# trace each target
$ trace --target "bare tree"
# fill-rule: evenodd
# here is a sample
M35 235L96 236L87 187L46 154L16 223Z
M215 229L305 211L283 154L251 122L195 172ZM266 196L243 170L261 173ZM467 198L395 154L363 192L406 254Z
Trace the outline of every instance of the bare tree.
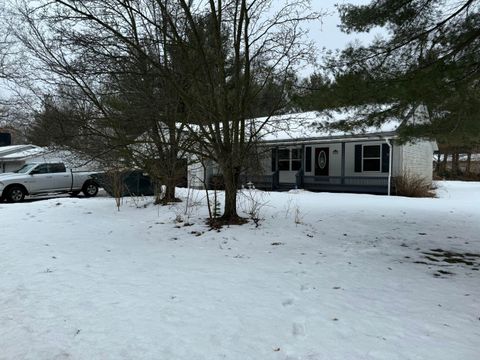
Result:
M100 74L89 84L78 78L78 69L72 61L79 45L90 44L90 61L85 65L87 69L94 63L93 74L103 67L102 58L127 52L133 52L156 70L167 88L178 97L182 116L176 119L195 141L195 147L189 151L218 163L225 185L225 204L221 223L237 223L242 221L237 214L237 190L239 186L239 176L271 116L280 113L288 102L288 87L294 80L296 68L314 57L313 47L305 38L306 32L301 26L303 21L319 19L319 14L310 12L309 0L290 0L280 6L272 0L187 1L151 0L59 0L54 2L38 1L36 9L26 4L24 13L30 20L33 12L42 19L42 25L31 28L34 36L42 26L48 26L48 34L56 34L47 41L39 39L44 51L35 55L49 64L52 71L71 78L72 82L85 88L85 94L92 97L92 102L97 103L91 85L98 85ZM274 83L281 84L262 112L263 121L253 120L258 114L259 102L268 86Z
M29 72L36 81L43 83L44 92L50 92L47 103L43 100L43 109L37 114L33 129L38 141L48 142L68 147L107 164L137 166L148 171L155 180L166 185L162 202L176 201L175 186L183 175L182 168L189 141L184 126L185 115L181 100L172 84L172 79L166 81L164 74L171 65L163 33L141 24L142 20L127 12L124 19L128 18L128 42L118 41L97 25L89 27L60 8L44 6L33 7L28 1L17 8L19 20L25 25L14 33L31 55Z

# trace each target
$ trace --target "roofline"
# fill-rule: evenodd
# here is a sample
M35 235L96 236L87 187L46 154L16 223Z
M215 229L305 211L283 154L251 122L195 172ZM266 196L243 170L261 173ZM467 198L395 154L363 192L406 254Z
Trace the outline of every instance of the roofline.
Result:
M382 140L387 138L390 139L398 137L395 131L390 132L383 132L367 134L349 135L331 136L304 138L281 139L265 140L260 140L261 143L266 144L300 144L321 143L344 142L355 142L367 140Z
M4 163L20 161L26 161L31 158L34 157L38 156L38 154L33 154L33 155L18 157L14 157L4 158L0 157L0 163Z

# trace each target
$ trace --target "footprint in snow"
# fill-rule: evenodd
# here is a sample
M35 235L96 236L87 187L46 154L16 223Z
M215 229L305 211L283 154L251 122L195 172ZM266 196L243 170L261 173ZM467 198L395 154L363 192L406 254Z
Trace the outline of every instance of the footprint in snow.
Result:
M293 305L294 301L294 299L290 298L285 300L282 303L283 306L285 307Z
M298 321L300 322L294 322L292 325L292 335L296 337L303 336L305 336L306 333L305 328L305 323L302 321Z

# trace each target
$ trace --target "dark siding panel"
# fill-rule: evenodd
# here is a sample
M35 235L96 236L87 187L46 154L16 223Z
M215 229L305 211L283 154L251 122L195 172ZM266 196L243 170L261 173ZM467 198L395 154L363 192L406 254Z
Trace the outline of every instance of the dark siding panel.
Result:
M387 173L389 172L389 163L390 165L389 156L389 148L388 144L382 144L382 172Z
M312 147L309 146L305 148L305 172L311 172L312 170Z
M0 133L0 146L7 146L11 145L11 134L7 133Z
M355 145L355 164L354 166L355 170L353 171L357 172L361 172L362 170L362 145Z
M271 171L274 172L278 169L276 169L277 159L277 148L276 150L275 148L271 150Z

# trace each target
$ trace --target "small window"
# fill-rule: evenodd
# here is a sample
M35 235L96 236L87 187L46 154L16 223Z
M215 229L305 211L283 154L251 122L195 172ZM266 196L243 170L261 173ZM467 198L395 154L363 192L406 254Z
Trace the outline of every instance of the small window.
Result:
M32 171L36 174L45 174L49 172L47 164L42 164L38 166Z
M292 171L297 171L301 169L301 160L292 160Z
M297 171L301 169L302 163L302 148L296 148L294 149L279 149L278 154L278 166L279 170L284 171Z
M61 173L66 172L66 169L64 165L65 164L59 163L55 164L50 164L49 168L49 172L52 173Z
M291 156L292 160L295 159L300 159L301 157L301 149L292 149L291 152Z
M301 149L297 148L299 149L292 149L291 152L291 170L293 171L297 171L301 169Z
M290 169L290 150L288 149L279 149L278 154L278 160L279 158L278 165L278 169L281 171L289 171Z
M289 170L290 161L288 160L279 160L279 170L282 171L289 171L290 169Z
M362 167L363 171L381 171L381 149L380 145L364 145L363 150Z
M289 149L279 149L278 154L279 161L280 160L289 160L290 158L290 153Z

